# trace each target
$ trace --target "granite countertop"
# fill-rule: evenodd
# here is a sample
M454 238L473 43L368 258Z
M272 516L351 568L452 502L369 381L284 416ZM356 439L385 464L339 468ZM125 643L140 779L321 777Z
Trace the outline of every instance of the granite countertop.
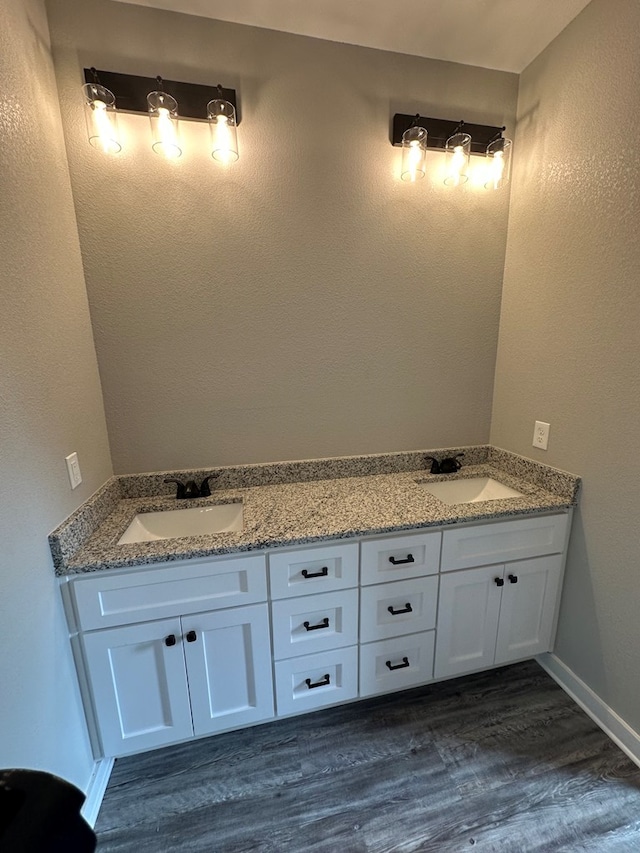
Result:
M459 448L434 451L281 464L290 468L271 466L244 466L232 469L219 469L219 485L209 498L179 501L172 496L157 493L164 476L198 477L200 472L165 472L161 474L114 477L49 536L57 575L66 575L214 555L219 555L394 532L411 531L442 525L562 510L577 504L580 481L577 477L491 447L464 448L469 462L456 475L430 475L422 466L424 453L438 454L440 458ZM119 545L118 540L136 513L225 503L243 501L244 523L243 531ZM454 505L444 504L421 487L420 483L488 475L522 493L522 497Z

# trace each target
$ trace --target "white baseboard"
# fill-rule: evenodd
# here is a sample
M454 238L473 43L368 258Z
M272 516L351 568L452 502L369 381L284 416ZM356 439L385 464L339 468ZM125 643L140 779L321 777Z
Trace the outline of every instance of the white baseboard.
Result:
M558 684L625 753L633 762L640 766L640 735L615 712L584 682L557 657L550 652L537 656L537 661Z
M96 822L110 776L113 768L114 762L114 758L107 758L97 761L87 788L86 798L81 811L82 816L89 825L93 828Z

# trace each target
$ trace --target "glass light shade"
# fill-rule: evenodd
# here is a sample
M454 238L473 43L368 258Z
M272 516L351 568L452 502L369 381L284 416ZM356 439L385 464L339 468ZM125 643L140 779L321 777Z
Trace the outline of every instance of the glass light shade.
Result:
M208 103L207 110L211 139L211 154L214 159L223 163L232 163L239 159L238 153L236 112L234 106L228 101L221 99L214 99Z
M463 132L459 132L452 135L447 141L445 145L446 171L444 182L446 186L457 186L463 184L468 180L468 176L471 147L471 136Z
M152 137L152 147L155 152L163 155L168 158L175 158L181 156L182 150L179 142L178 125L178 103L171 95L161 91L154 91L147 95L148 106Z
M117 115L115 107L115 97L111 91L97 83L88 83L82 86L85 102L85 117L89 142L94 147L110 154L121 151L121 145L119 139L117 120Z
M502 137L488 145L486 155L488 159L488 167L487 178L485 182L485 187L489 189L498 189L509 182L510 174L511 162L512 140Z
M419 179L425 177L426 167L427 135L426 129L416 126L412 126L405 131L402 137L402 155L401 180L414 182Z

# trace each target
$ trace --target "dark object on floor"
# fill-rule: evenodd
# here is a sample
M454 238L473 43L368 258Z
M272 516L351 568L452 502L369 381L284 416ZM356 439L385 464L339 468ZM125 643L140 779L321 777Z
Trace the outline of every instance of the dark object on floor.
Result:
M15 769L0 770L0 850L4 853L92 853L96 848L96 836L80 814L80 810L85 798L81 791L62 779L45 772Z

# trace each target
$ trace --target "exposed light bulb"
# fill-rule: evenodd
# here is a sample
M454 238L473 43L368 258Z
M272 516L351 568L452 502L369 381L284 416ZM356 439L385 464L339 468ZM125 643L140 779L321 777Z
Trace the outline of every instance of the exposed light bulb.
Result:
M162 91L156 91L148 94L147 98L152 135L152 148L155 152L163 155L167 158L172 159L182 156L182 149L179 142L178 129L178 105L176 100L170 95ZM161 85L163 81L158 77L158 81Z
M425 164L426 160L427 132L424 128L413 125L404 132L402 139L402 155L401 180L409 182L415 182L425 176L426 167Z
M211 139L211 154L214 159L224 164L235 162L239 156L238 151L236 125L236 113L233 104L219 97L209 102L207 106L207 113L209 122ZM222 92L220 86L218 91Z
M446 165L446 174L444 182L447 186L458 186L464 183L468 180L468 175L471 141L471 136L463 132L457 132L447 140L445 147L447 164Z
M90 144L108 154L118 153L122 147L119 141L115 108L115 96L108 90L96 82L82 86L85 95L87 131Z

